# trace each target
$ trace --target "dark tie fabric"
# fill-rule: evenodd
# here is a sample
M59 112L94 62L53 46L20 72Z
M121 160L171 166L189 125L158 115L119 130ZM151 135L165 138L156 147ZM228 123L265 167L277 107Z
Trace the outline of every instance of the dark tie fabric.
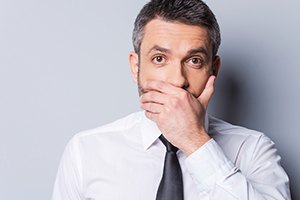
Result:
M156 200L183 200L183 187L182 174L179 162L176 153L178 149L165 139L163 135L162 134L159 138L163 143L166 147L167 151L165 157L164 165L163 174L157 193Z

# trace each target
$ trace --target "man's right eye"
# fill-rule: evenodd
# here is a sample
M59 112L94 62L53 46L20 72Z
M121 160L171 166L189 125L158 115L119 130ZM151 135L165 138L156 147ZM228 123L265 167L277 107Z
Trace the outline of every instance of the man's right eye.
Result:
M158 55L154 57L153 56L152 61L156 64L163 64L166 60L163 56L159 55Z

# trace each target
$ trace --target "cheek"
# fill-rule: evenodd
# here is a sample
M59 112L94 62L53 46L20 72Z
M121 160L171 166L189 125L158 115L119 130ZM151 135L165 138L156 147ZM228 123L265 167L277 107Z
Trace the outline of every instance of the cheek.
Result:
M145 84L143 83L149 80L164 80L164 74L165 74L162 69L163 68L156 68L151 65L144 63L141 62L139 69L139 81L141 85Z
M191 89L190 90L192 91L190 91L194 96L198 98L201 94L203 91L205 87L205 84L201 83L200 84L194 85L190 85Z
M188 91L194 95L195 97L199 97L203 91L205 87L209 77L209 74L200 74L197 76L189 76L188 78L189 86Z

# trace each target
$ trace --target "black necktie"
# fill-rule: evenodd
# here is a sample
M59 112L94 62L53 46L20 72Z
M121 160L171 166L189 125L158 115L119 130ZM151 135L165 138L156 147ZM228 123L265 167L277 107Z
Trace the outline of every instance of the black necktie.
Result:
M164 165L163 174L157 193L156 200L183 200L183 187L182 174L179 162L176 153L178 149L169 142L161 135L159 138L163 143L166 147L167 151L165 157Z

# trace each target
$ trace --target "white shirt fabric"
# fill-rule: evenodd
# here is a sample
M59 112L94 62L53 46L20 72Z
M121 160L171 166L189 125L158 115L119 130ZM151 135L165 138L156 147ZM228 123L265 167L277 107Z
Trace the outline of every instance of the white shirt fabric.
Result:
M53 192L52 200L155 200L157 191L162 175L166 148L158 138L162 134L155 123L145 117L144 112L137 112L107 125L95 129L82 132L74 136L67 145L61 160ZM177 153L183 174L184 194L184 200L206 200L210 199L223 200L254 200L267 199L286 200L290 199L289 182L287 175L280 165L280 157L276 152L273 142L262 133L233 125L209 116L208 121L208 131L212 139L187 158L180 149Z

